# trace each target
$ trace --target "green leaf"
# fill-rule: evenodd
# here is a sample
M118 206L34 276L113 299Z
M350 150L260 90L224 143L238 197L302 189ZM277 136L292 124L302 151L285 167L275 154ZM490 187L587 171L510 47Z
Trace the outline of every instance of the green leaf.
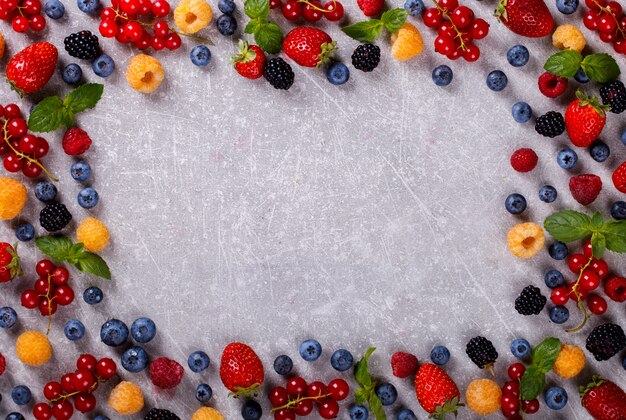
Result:
M50 96L45 98L37 104L31 113L28 120L28 125L31 132L48 132L56 130L63 122L63 101L57 96Z
M402 26L405 22L408 15L408 11L403 8L398 8L390 10L383 13L380 19L386 29L391 33L397 32Z
M377 420L385 420L386 418L382 403L378 396L373 392L371 392L368 399L368 402L370 410Z
M83 243L76 243L71 246L71 247L68 254L67 261L73 264L76 264L77 262L81 257L84 252L85 252Z
M586 75L592 80L601 83L606 83L617 79L621 71L616 61L609 54L603 53L587 55L582 61L581 66Z
M65 98L63 102L65 108L73 114L81 112L85 110L94 108L97 103L101 98L104 90L104 85L95 83L86 83L72 90Z
M261 18L265 20L269 14L269 0L246 0L244 4L244 11L246 15L252 19Z
M274 54L278 53L282 48L283 35L281 29L275 23L267 22L260 25L258 29L254 33L254 37L256 42L260 48L269 53Z
M614 219L609 221L605 222L602 232L605 238L606 248L614 252L621 253L626 253L626 220L615 221Z
M89 252L83 252L78 261L74 264L79 270L85 272L110 280L111 278L111 273L109 268L105 261L99 256L93 253Z
M552 368L560 351L561 347L560 340L553 337L548 337L534 348L531 355L532 359L531 365L536 367L540 371L544 373L549 372Z
M520 387L521 399L526 400L531 400L536 398L543 390L545 386L545 374L532 365L529 365L526 370L520 381Z
M360 386L366 388L372 386L374 382L368 370L368 360L373 353L377 349L373 347L369 347L362 359L358 361L355 365L355 379Z
M591 237L592 251L594 257L598 259L602 258L603 255L606 249L606 239L603 233L598 232L594 232Z
M355 401L357 404L361 404L365 403L368 399L369 393L365 388L358 388L355 392Z
M544 227L550 234L554 238L559 241L566 243L582 239L591 234L590 228L591 219L585 214L571 210L565 210L553 214L546 218L544 222Z
M70 254L73 243L67 236L58 235L56 236L41 236L36 239L35 244L40 251L51 258L57 261L62 262L66 260Z
M600 212L596 211L592 216L589 224L590 228L591 229L589 230L596 231L602 228L605 222L603 217Z
M344 27L342 30L345 34L354 39L361 42L372 42L381 35L383 26L383 22L374 18L369 20L355 23L355 24Z
M253 34L259 30L263 22L258 18L254 18L247 24L244 30L244 32L249 34Z
M579 52L571 50L565 50L554 54L550 57L549 57L544 66L545 70L557 76L569 78L573 77L581 66L582 56Z

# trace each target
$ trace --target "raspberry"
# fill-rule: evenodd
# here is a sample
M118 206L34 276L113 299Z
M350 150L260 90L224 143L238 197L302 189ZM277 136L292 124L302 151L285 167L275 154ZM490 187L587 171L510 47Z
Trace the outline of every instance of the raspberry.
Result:
M391 52L394 58L399 61L406 61L421 54L423 50L424 45L422 37L419 31L415 26L408 22L405 22L401 28L391 36L392 47Z
M166 409L162 409L153 408L149 412L144 418L144 420L180 420L180 418L175 414Z
M272 58L266 62L264 69L264 76L274 88L279 89L288 90L292 85L295 77L291 66L281 58Z
M138 54L129 61L126 73L126 79L129 85L134 89L143 93L151 93L159 87L165 76L165 74L160 62L156 58L143 54Z
M548 72L544 72L538 79L538 84L540 92L545 96L551 98L555 98L561 95L566 91L568 84L568 79L566 78L557 76Z
M2 353L0 353L0 376L3 374L6 368L6 360Z
M537 315L542 311L547 301L546 297L542 295L540 289L531 285L529 285L523 289L520 295L515 300L515 310L522 315Z
M0 220L10 220L18 216L27 200L27 192L25 186L20 181L13 179L4 177L0 177Z
M595 327L586 340L586 347L594 356L596 360L601 361L607 360L609 359L621 351L626 345L626 337L621 326L611 323L607 323Z
M612 176L612 180L616 189L622 193L626 193L626 160L613 172Z
M535 128L536 132L543 136L552 138L562 134L565 130L565 122L562 114L558 112L554 111L549 111L549 112L537 118Z
M487 338L480 336L478 336L471 339L466 346L466 352L470 359L481 369L486 368L490 369L495 363L498 357L498 353L492 343Z
M552 36L552 42L555 47L564 50L573 50L579 52L583 50L586 44L586 41L581 31L576 27L572 25L560 25L555 31Z
M130 415L135 414L144 408L144 398L141 389L134 383L127 381L122 381L112 390L108 400L108 403L111 408L122 415Z
M18 358L25 364L31 366L39 366L48 362L52 355L52 349L49 341L45 334L35 331L26 331L19 336L16 342L16 353Z
M209 407L202 407L195 412L190 420L223 420L224 418L222 414L217 410L213 408Z
M71 155L80 155L86 152L90 148L92 141L89 136L85 131L81 129L76 127L72 127L66 131L63 137L62 142L62 146L66 154Z
M602 100L603 104L610 105L610 112L618 114L626 110L626 88L621 81L615 81L605 85L600 89L600 93Z
M545 239L544 233L540 226L534 223L529 222L519 224L510 229L507 236L507 242L510 252L514 255L520 258L531 258L543 247Z
M43 228L50 232L55 232L65 228L72 218L72 216L67 209L66 206L60 203L53 203L45 206L40 213L40 223Z
M173 360L163 357L159 357L150 364L150 379L154 385L164 389L168 389L175 388L181 381L184 373L184 369L180 364Z
M517 150L511 155L510 162L513 169L519 172L529 172L533 170L536 166L538 161L538 156L532 149L528 148L522 148Z
M78 242L82 242L85 248L89 251L94 252L98 252L104 249L109 244L109 232L105 224L96 218L90 217L82 221L78 228L77 227L76 235Z
M626 301L626 278L614 276L606 280L604 287L605 294L611 299L617 302L622 302Z
M553 366L554 372L559 376L566 379L573 378L579 374L585 366L586 360L583 350L576 345L562 344L561 349Z
M210 23L212 16L212 10L209 4L204 0L181 0L178 4L174 11L174 20L179 29L186 34L192 34L197 32L206 27Z
M405 378L415 374L419 366L417 357L411 354L402 352L395 352L391 358L391 363L393 375L399 378Z
M602 182L599 176L591 174L581 174L570 178L569 186L571 194L576 201L583 205L591 204L598 196L602 188Z
M100 55L100 51L98 37L89 31L85 30L67 36L64 41L65 49L70 56L82 59L94 59Z
M362 44L357 47L354 51L351 57L353 66L357 69L361 70L365 72L370 72L374 70L378 65L380 60L380 49L377 45L371 44Z
M488 379L475 379L468 385L465 396L465 400L468 407L477 414L482 415L487 415L495 413L500 407L500 400L502 395L502 391L499 385L495 381Z

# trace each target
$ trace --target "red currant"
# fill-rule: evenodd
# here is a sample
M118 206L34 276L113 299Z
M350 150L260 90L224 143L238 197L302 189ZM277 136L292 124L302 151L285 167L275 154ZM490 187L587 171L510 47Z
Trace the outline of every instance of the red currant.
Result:
M94 395L89 393L82 393L74 396L74 405L77 410L83 413L89 412L95 409L96 405L96 399Z
M437 31L438 35L444 37L455 38L457 33L452 25L449 21L444 21L439 27Z
M488 34L490 25L483 19L479 18L475 19L471 27L471 32L474 39L479 40L485 38Z
M296 0L289 0L282 4L281 11L283 15L287 20L294 21L298 19L302 16L303 10L301 3Z
M440 54L447 55L456 50L457 46L454 38L449 37L445 36L438 36L435 40L435 48Z
M46 24L45 18L41 15L34 15L36 16L32 16L29 20L29 28L36 32L42 31L45 28Z
M618 2L614 1L609 1L606 7L611 15L613 15L613 17L617 19L621 17L622 15L623 9L621 5Z
M296 415L293 410L287 409L280 409L282 410L275 411L274 414L274 419L277 420L294 420L296 419Z
M515 397L519 397L520 389L520 385L519 381L507 381L509 382L505 382L502 388L503 395L512 395Z
M536 398L532 400L523 400L522 403L522 411L526 414L533 414L539 411L540 406L539 402Z
M102 36L107 38L111 38L117 35L119 29L117 24L115 20L106 18L102 20L99 26L99 31Z
M64 267L56 267L51 274L51 280L53 284L58 285L58 286L67 284L69 280L69 271Z
M22 293L21 298L21 305L28 309L33 309L37 307L39 303L39 297L36 291L34 290L27 290Z
M350 388L346 381L342 379L338 378L331 381L328 385L328 390L330 394L330 398L336 401L340 401L344 399L348 396L350 392Z
M87 392L96 381L92 373L88 370L82 369L78 369L74 374L72 380L72 386L76 392Z
M508 393L506 393L502 395L501 400L501 407L504 413L505 410L511 412L515 411L516 413L519 409L519 404L518 396Z
M33 153L37 146L37 137L31 134L25 134L19 141L19 145L18 147L21 152L29 155Z
M588 268L583 271L580 276L580 280L579 285L583 288L587 291L592 291L596 289L600 284L600 280L598 276L597 276L595 272Z
M443 21L443 16L440 11L436 8L430 8L425 11L423 16L423 20L425 25L430 28L435 28L441 25Z
M59 382L52 381L47 383L44 387L43 392L44 396L49 400L52 400L58 398L61 394L62 390L61 385Z
M48 420L52 418L53 416L52 408L47 404L45 403L37 403L33 408L33 416L34 416L36 420Z
M150 47L151 45L151 37L148 33L148 32L144 30L143 29L141 38L137 41L134 42L134 45L140 50L144 50Z
M39 176L42 172L42 170L41 166L36 163L37 162L27 161L22 168L22 171L24 175L30 178L35 178Z
M614 32L617 26L615 19L611 16L604 14L599 17L597 24L597 29L601 32L606 34L610 34Z
M582 269L587 263L589 259L582 254L574 254L568 258L568 266L571 271L576 274L579 274Z
M140 6L138 11L137 14L141 16L144 16L148 15L151 11L151 1L149 0L140 0Z
M151 8L152 10L152 14L153 14L155 18L161 18L165 17L169 14L171 9L169 4L167 1L163 0L155 0L152 4Z
M143 32L143 28L139 23L135 21L131 21L126 23L123 28L124 35L128 38L129 42L135 42L141 39Z
M514 363L509 366L507 371L508 375L511 380L520 380L523 375L525 371L525 367L524 364L520 363Z
M339 21L344 15L344 9L343 5L339 2L335 0L329 0L324 6L325 11L324 15L328 21Z
M115 363L112 359L108 358L102 358L97 362L96 369L96 373L98 377L104 380L108 380L116 374L117 367Z
M287 382L286 387L287 393L291 396L300 396L305 394L307 390L307 383L303 378L299 377L293 377Z
M167 37L165 41L165 47L170 50L174 50L179 49L182 43L181 39L179 35L175 33L170 33Z
M39 0L24 0L21 5L21 9L23 13L27 14L32 16L37 15L41 12L41 4Z
M601 9L601 7L605 7L607 3L607 0L585 0L585 3L589 9L593 10L597 10L596 11Z
M466 61L470 62L474 62L478 60L480 57L480 51L479 47L473 44L469 44L463 53L463 57Z
M43 138L41 137L37 137L38 140L37 147L33 154L33 157L37 159L44 157L48 152L49 150L49 145L47 141Z
M568 287L569 298L577 302L581 300L586 300L586 299L588 295L589 291L583 287L579 285L576 289L575 293L573 289L576 283L572 282Z
M616 33L614 32L609 33L601 32L599 36L599 37L603 42L607 43L611 43L616 40Z
M307 399L309 400L301 400L297 403L296 404L294 408L294 411L297 416L307 416L313 411L314 403L313 405L313 400Z
M588 258L592 258L593 256L593 252L592 245L590 241L586 241L583 245L583 255L587 257Z
M328 389L325 384L319 381L315 381L311 383L310 383L307 388L306 395L309 397L320 397L324 396L328 393Z
M65 306L71 304L74 299L75 295L73 289L68 285L62 285L57 287L54 293L53 299L60 305Z
M22 168L24 163L23 160L18 157L15 153L11 152L4 157L3 164L6 170L13 173L20 171Z
M465 6L457 6L452 12L450 16L451 21L460 29L466 28L472 23L474 19L474 15L473 11L469 8Z
M36 272L38 275L42 277L47 276L52 273L55 268L55 265L49 260L44 259L39 261L36 266Z
M141 5L139 0L119 0L119 7L122 11L128 15L134 15L138 13Z
M288 394L287 390L283 387L278 386L273 388L268 395L271 405L274 407L278 407L286 404L288 400Z
M101 20L110 19L115 19L117 15L114 8L112 7L107 7L101 10L100 17Z
M4 9L5 10L11 11L15 10L18 6L18 1L16 0L2 0L0 3L0 8Z
M324 13L319 9L323 9L321 3L317 0L309 0L309 3L305 4L304 8L302 13L305 20L310 22L314 22L319 21L322 17Z
M329 398L327 398L319 402L318 406L318 410L321 417L325 419L331 419L336 418L339 412L339 407L338 403L334 400Z
M269 4L270 8L271 9L275 9L281 6L282 3L281 0L270 0Z
M153 36L150 41L151 46L154 50L159 51L165 48L165 41L162 39L155 36Z
M28 19L24 16L17 16L13 18L12 23L12 27L14 31L19 33L28 31L29 24Z
M50 300L43 298L41 298L38 303L38 307L42 316L52 316L56 311L58 307L57 304L54 300Z
M591 265L589 266L598 277L600 281L601 280L604 279L608 273L609 269L608 264L602 259L596 260L598 259L593 259Z
M96 370L97 360L93 355L89 354L81 354L78 359L77 358L76 365L77 369L81 369L93 372Z
M608 307L606 300L602 297L596 294L590 294L587 300L587 305L589 309L593 314L597 315L601 315L605 313Z
M74 373L65 373L61 378L60 382L62 390L66 393L71 393L75 391L73 387L73 379Z
M6 105L4 108L4 116L7 118L13 118L20 117L21 115L21 111L18 105L17 105L13 103Z
M170 31L169 27L166 21L162 20L160 20L154 23L153 27L154 35L157 37L162 38L166 38Z
M68 420L72 417L73 413L73 407L69 400L64 399L54 403L52 410L53 417L58 420Z
M458 7L458 0L438 0L438 5L442 8L448 11L452 11Z
M50 284L47 278L40 278L35 281L34 286L34 290L40 295L47 295L50 290Z
M16 138L20 138L26 134L28 130L28 126L25 120L20 117L15 117L10 119L6 125L6 129L10 137Z

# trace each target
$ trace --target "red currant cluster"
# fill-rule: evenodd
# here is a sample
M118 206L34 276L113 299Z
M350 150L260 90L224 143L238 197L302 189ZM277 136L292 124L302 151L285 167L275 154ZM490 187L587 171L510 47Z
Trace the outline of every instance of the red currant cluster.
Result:
M50 317L57 311L58 305L65 306L73 302L74 298L74 291L69 285L69 272L65 267L55 266L50 260L40 260L36 266L36 272L40 277L36 280L32 289L25 290L22 294L21 299L21 303L25 308L30 309L38 308L42 315Z
M0 0L0 20L11 21L13 30L18 33L22 32L26 32L29 28L36 32L42 31L46 25L46 21L44 17L41 13L42 6L40 0Z
M99 31L102 36L109 38L115 37L118 42L125 44L131 43L140 50L145 50L151 47L158 51L163 49L174 50L178 49L182 43L180 35L174 29L170 28L165 20L158 20L152 24L138 19L141 18L154 18L159 19L164 18L170 14L171 8L167 0L111 0L111 7L107 7L102 10L100 15L101 21L99 27ZM152 34L148 31L152 28Z
M585 26L590 30L599 32L599 36L602 41L606 43L612 43L616 53L626 54L626 15L623 14L623 8L617 1L597 0L584 0L589 9L584 16L583 21Z
M325 419L331 419L336 418L339 412L339 406L337 402L346 398L350 392L349 386L345 380L338 378L333 380L327 385L319 381L314 381L309 384L301 377L294 377L289 379L285 387L276 386L269 392L269 399L273 407L274 417L275 420L293 420L298 416L306 416L312 413L315 403L317 407L320 416Z
M518 362L510 365L508 368L508 374L510 381L504 383L502 387L501 408L502 413L505 418L513 420L522 420L524 417L520 413L520 408L524 415L529 415L538 412L540 405L538 399L520 401L520 381L525 371L525 367L523 363Z
M458 0L440 0L436 3L436 7L430 8L425 11L423 18L425 25L438 31L438 35L435 40L434 44L436 51L452 60L456 60L462 56L467 62L473 62L479 59L480 55L480 49L472 42L484 38L488 35L489 29L489 24L484 20L480 18L475 18L473 11L469 8L465 6L459 6Z
M48 382L43 389L43 393L48 402L37 403L33 409L33 414L36 420L48 420L52 418L59 420L66 420L71 418L75 409L84 414L95 409L96 405L96 399L93 393L98 387L100 382L104 382L116 375L117 367L114 361L109 358L102 358L98 361L92 354L82 354L77 358L75 372L66 373L61 377L60 382Z
M287 20L294 21L299 20L302 16L306 22L314 22L318 21L324 17L328 20L333 22L338 21L344 16L344 7L339 1L333 0L328 1L323 5L319 0L288 0L283 3L282 0L270 0L270 8L275 9L280 7L283 15Z
M0 126L2 126L2 141L0 141L0 156L4 156L3 163L6 170L13 173L22 171L24 175L30 178L36 178L44 171L51 179L55 179L52 176L38 160L47 154L49 150L49 145L47 141L41 137L28 134L28 126L26 121L22 118L20 108L15 104L9 104L5 106L0 105Z

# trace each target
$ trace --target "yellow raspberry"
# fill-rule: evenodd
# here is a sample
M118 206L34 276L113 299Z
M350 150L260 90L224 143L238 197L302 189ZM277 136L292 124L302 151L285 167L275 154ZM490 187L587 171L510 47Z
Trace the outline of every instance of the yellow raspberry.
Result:
M126 78L130 86L136 90L145 93L151 93L159 87L164 78L164 71L160 63L156 58L143 54L138 54L131 59L128 65L126 73Z
M181 0L178 4L174 11L174 19L176 24L181 31L187 34L192 34L197 32L206 27L210 23L212 16L212 10L209 4L204 0Z
M562 344L561 349L554 364L553 369L556 374L561 377L567 379L577 376L583 369L585 367L586 361L585 355L582 349L577 346L568 344Z
M141 389L135 383L127 381L123 381L114 387L109 397L108 403L111 408L122 415L132 415L137 413L143 409L144 405L144 398Z
M31 366L39 366L48 362L52 355L52 348L48 339L47 336L39 332L30 330L23 333L19 336L16 342L16 353L18 358L25 364Z
M104 249L108 245L110 236L107 228L105 224L96 218L90 217L83 220L77 229L76 234L78 242L82 242L85 248L89 251L94 252L98 252Z
M222 414L217 410L213 408L209 407L202 407L196 411L193 415L191 420L223 420L224 418Z
M4 55L5 49L5 41L2 33L0 31L0 59L2 59Z
M558 26L552 36L552 42L554 46L560 49L565 50L565 49L580 52L584 49L586 42L585 38L581 31L576 27L570 24Z
M519 224L510 229L507 236L507 240L509 249L512 254L520 258L531 258L540 250L541 250L544 244L544 234L542 228L535 223L529 222Z
M392 48L392 55L396 60L405 61L417 56L421 54L424 46L422 37L419 31L415 26L408 22L405 22L401 28L391 36Z
M500 386L494 381L490 379L475 379L468 385L465 396L466 404L471 410L480 415L488 415L494 413L500 409L500 402L502 394Z
M13 179L4 177L0 177L0 220L10 220L18 216L21 211L22 210L27 199L27 192L25 186L20 181Z

